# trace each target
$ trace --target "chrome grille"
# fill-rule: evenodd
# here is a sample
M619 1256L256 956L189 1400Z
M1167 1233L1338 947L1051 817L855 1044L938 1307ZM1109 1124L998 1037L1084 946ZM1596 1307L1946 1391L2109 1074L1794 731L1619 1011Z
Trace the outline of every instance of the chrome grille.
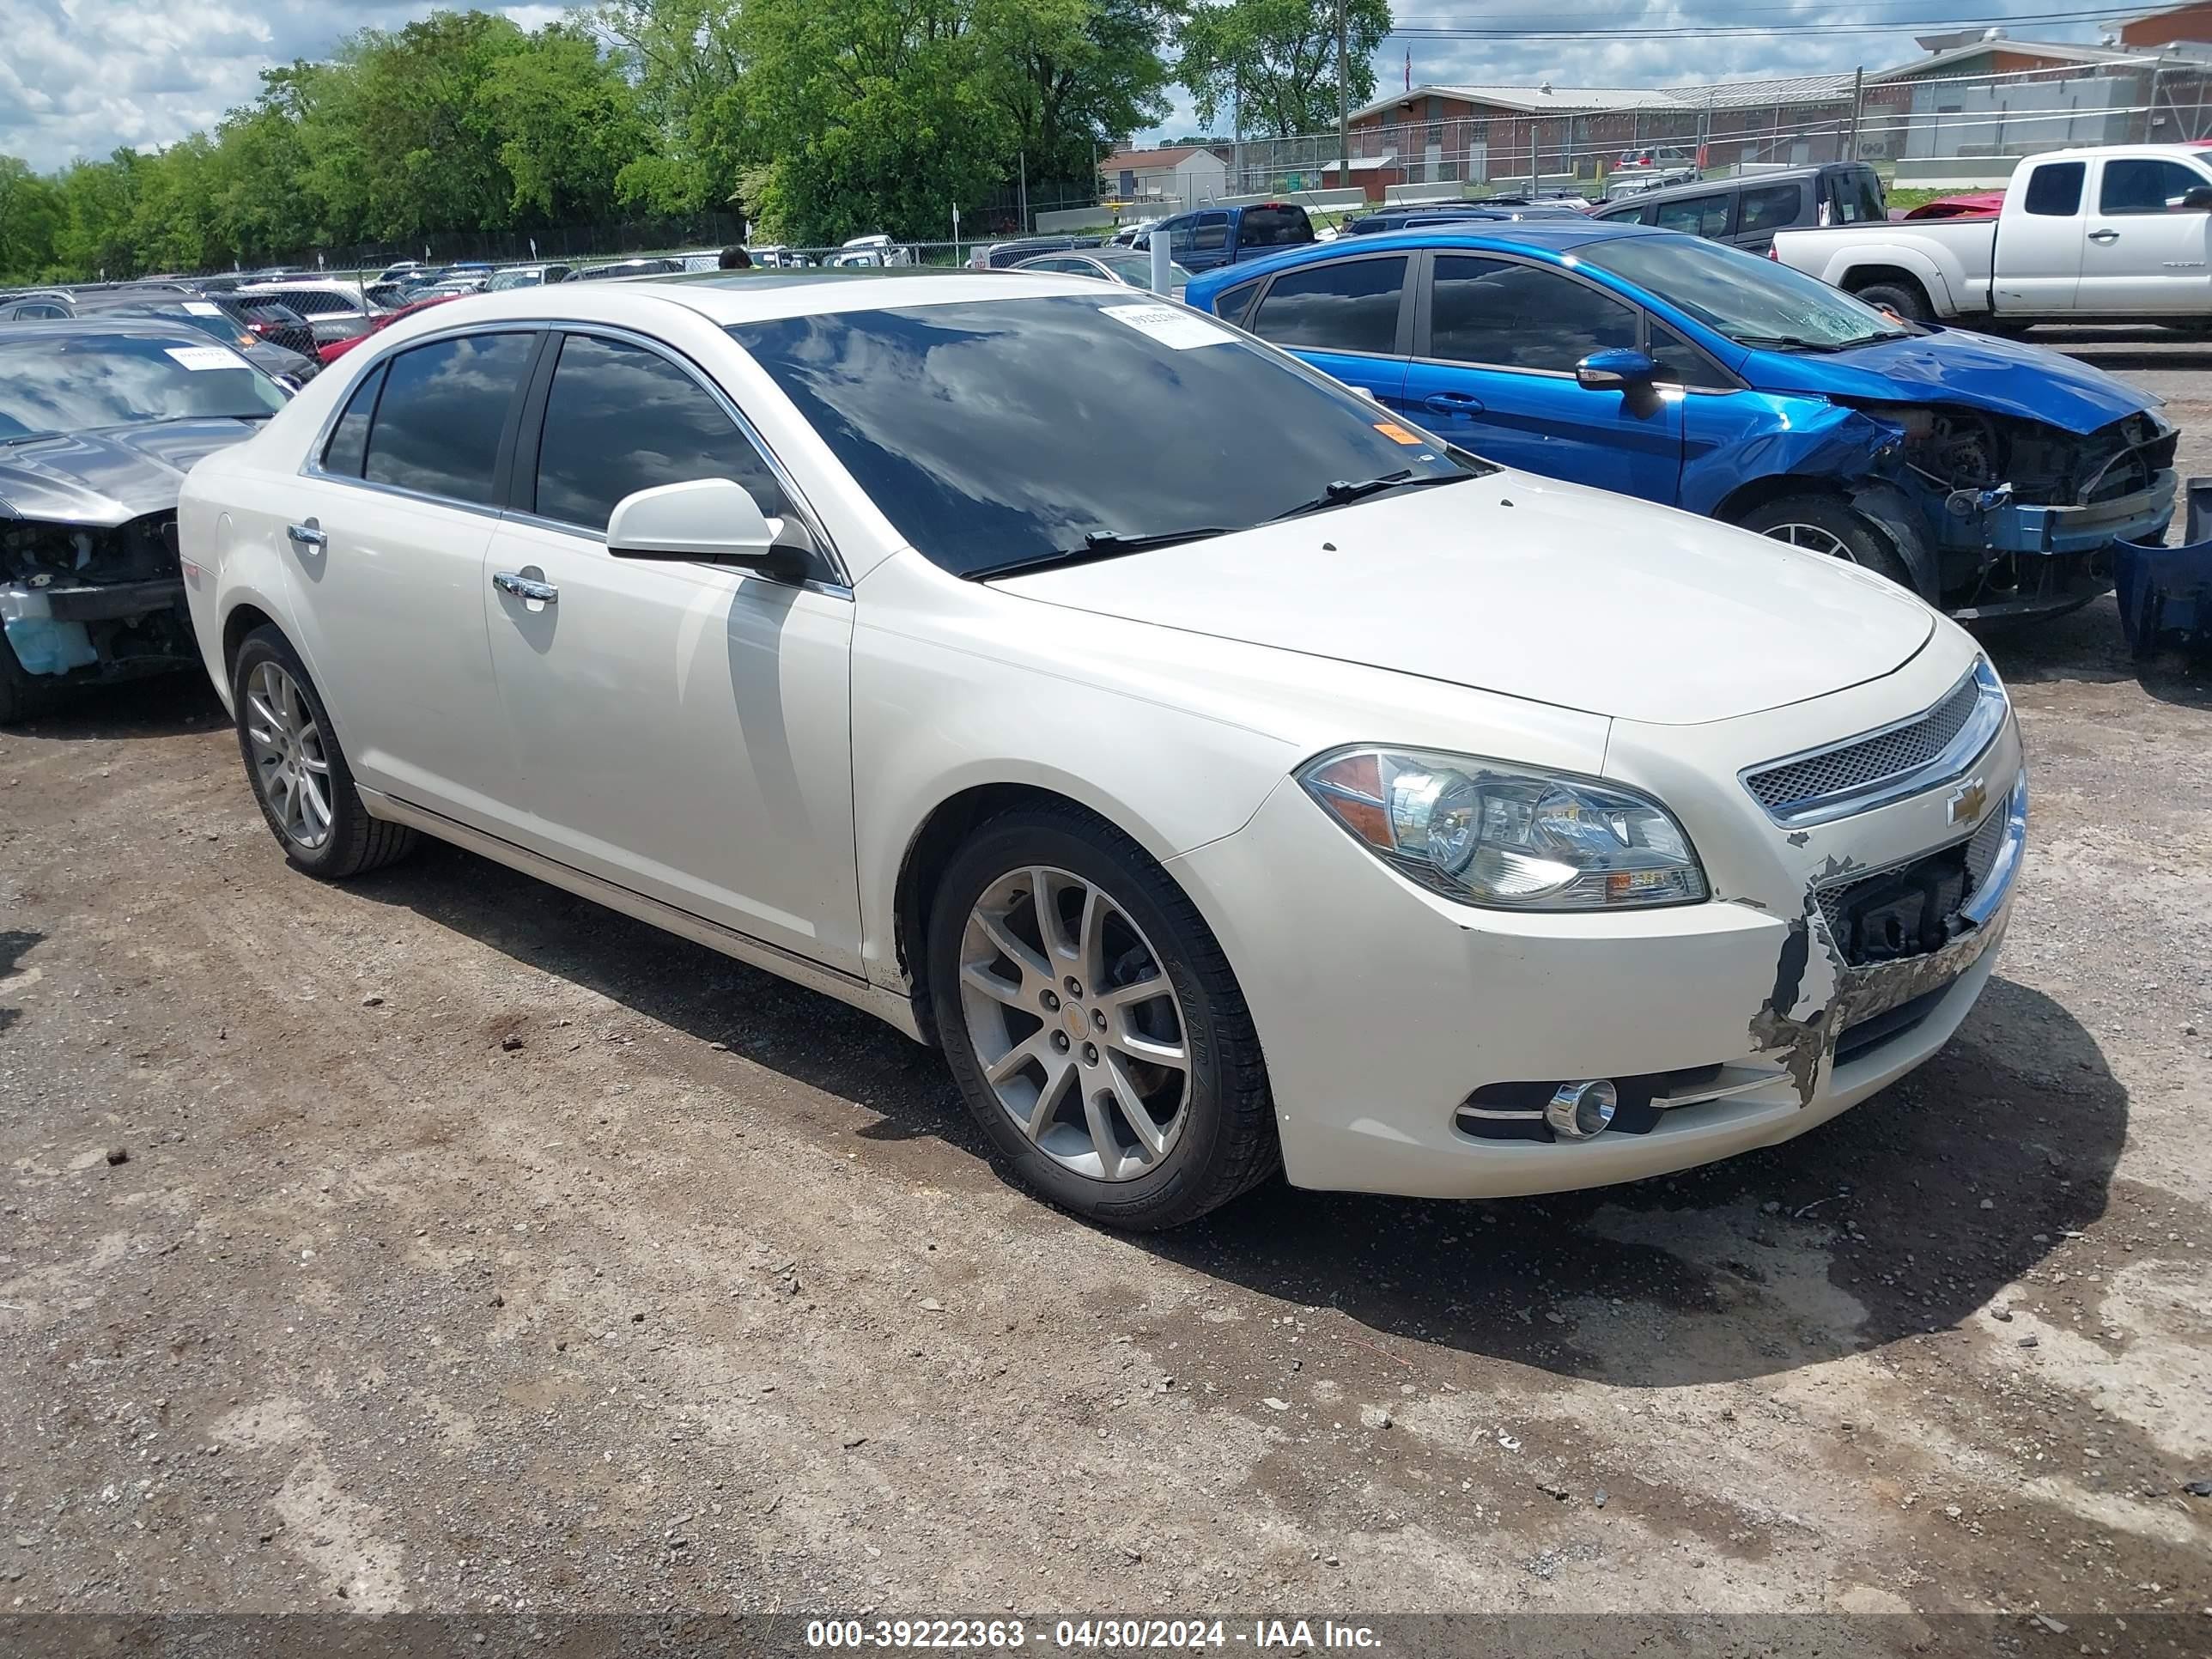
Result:
M1935 763L1971 724L1987 693L1978 675L1969 675L1932 709L1909 721L1827 750L1745 773L1744 785L1772 817L1785 822L1801 818L1825 802L1867 793L1891 780L1904 778Z

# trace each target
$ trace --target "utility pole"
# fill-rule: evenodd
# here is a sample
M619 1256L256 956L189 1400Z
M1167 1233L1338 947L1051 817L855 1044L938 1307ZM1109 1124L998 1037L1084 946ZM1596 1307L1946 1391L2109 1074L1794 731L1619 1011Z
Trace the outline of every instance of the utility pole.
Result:
M1020 169L1019 180L1018 210L1020 221L1020 234L1026 236L1029 233L1029 216L1026 187L1025 149L1018 151L1018 164Z
M1336 0L1337 83L1339 111L1340 165L1338 183L1339 188L1348 188L1351 184L1348 125L1346 0Z
M1863 68L1860 65L1855 71L1849 138L1849 149L1844 160L1856 161L1858 158L1859 133L1863 87Z

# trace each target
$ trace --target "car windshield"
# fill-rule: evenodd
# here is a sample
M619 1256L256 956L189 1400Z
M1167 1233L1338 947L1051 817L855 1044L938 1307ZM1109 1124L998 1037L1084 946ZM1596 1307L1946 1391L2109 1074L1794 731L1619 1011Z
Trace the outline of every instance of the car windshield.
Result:
M1134 286L1149 288L1151 283L1152 264L1150 254L1092 251L1089 256L1098 259L1114 271L1124 282ZM1191 278L1191 273L1180 264L1170 261L1170 280L1176 284L1187 283Z
M1881 312L1792 268L1712 241L1685 235L1629 235L1584 246L1576 250L1575 259L1636 283L1739 344L1787 349L1832 350L1905 336L1911 331Z
M185 418L261 418L283 407L287 396L278 386L224 346L182 332L168 337L90 336L0 340L0 444L33 434Z
M521 287L541 285L544 273L539 269L530 268L501 271L491 276L487 291L503 291Z
M1115 298L1109 293L797 316L733 325L729 331L776 382L901 533L939 567L967 577L1139 538L1245 529L1326 499L1333 485L1468 477L1441 444L1334 383L1170 301Z

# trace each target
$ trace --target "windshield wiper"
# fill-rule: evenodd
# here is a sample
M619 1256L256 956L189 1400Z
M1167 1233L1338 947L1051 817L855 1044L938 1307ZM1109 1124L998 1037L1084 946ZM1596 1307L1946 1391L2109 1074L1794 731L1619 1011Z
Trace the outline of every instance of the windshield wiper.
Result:
M1399 489L1417 489L1452 483L1479 475L1470 471L1459 471L1418 477L1407 468L1358 482L1334 482L1327 485L1321 495L1276 514L1267 522L1275 522L1347 504Z
M1755 348L1771 348L1826 353L1834 353L1881 341L1911 337L1901 330L1878 332L1838 341L1816 340L1790 335L1739 335L1731 337L1739 343Z
M1056 550L967 573L967 580L981 580L1042 568L1058 568L1082 564L1135 552L1167 547L1231 533L1226 526L1196 526L1131 536L1100 532L1086 533L1081 546Z

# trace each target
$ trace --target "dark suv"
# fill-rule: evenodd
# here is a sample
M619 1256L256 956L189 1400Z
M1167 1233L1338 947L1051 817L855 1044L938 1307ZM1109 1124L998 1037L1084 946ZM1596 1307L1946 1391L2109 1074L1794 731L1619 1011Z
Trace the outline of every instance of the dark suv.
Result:
M1147 236L1168 235L1172 262L1194 272L1313 243L1316 239L1304 207L1294 204L1268 203L1206 209L1168 218L1152 228Z
M1757 252L1766 252L1777 231L1886 221L1887 213L1880 179L1873 167L1860 161L1759 171L1725 179L1710 179L1648 191L1598 209L1591 216L1602 221L1638 222L1719 240Z

